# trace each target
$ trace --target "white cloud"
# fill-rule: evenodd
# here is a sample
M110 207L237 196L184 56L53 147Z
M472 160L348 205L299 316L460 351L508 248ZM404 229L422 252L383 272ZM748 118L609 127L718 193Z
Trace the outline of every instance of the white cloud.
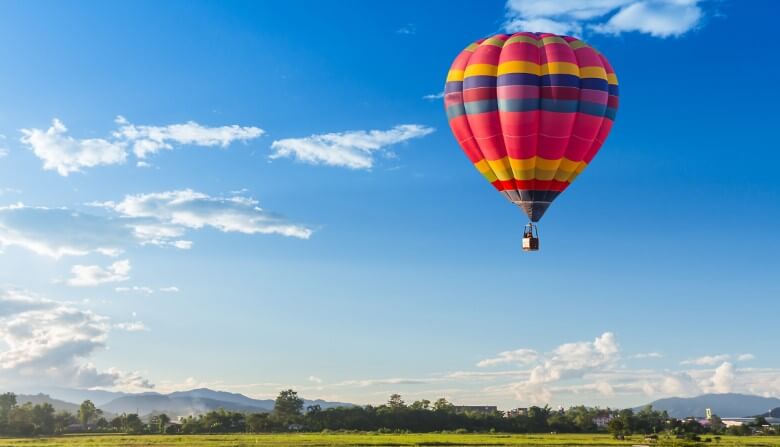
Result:
M635 31L648 34L657 37L679 36L693 29L700 21L703 14L697 0L648 0L634 2L622 8L604 24L595 25L593 29L598 32L617 34Z
M150 330L143 322L139 321L134 321L130 322L125 322L114 324L114 328L125 331L130 332L141 332Z
M734 365L729 362L725 362L718 366L708 384L708 391L716 393L728 393L732 391L736 378L736 373Z
M8 194L21 194L22 192L21 190L16 188L0 187L0 196L2 196Z
M477 367L485 367L503 364L518 364L522 365L531 363L538 359L539 355L536 351L529 349L519 349L511 351L505 351L501 352L495 357L482 360L477 363Z
M67 256L82 256L92 253L98 253L110 256L116 256L121 253L124 245L133 238L131 230L123 224L112 219L86 214L63 208L34 207L17 204L0 208L0 248L11 247L20 247L40 255L56 258Z
M37 254L57 259L66 256L83 256L94 253L115 257L120 255L130 245L136 244L172 247L184 250L192 248L193 242L183 237L189 231L211 228L224 232L235 232L247 234L275 234L308 240L314 231L307 226L289 222L262 209L254 199L244 196L216 197L190 190L181 190L158 193L129 195L119 202L105 202L89 204L108 210L110 215L94 215L63 208L33 207L20 203L8 206L0 206L0 250L10 247L19 247ZM82 266L78 269L80 274L99 273L96 267Z
M44 383L57 386L72 386L86 388L102 387L128 389L151 388L150 383L136 373L125 373L113 368L101 372L85 360L95 352L105 348L110 326L108 318L66 303L59 302L15 290L1 289L0 294L0 325L0 376L7 382L16 383L26 381L35 384Z
M437 93L424 95L422 98L426 100L434 100L441 99L445 96L443 91Z
M99 138L83 139L76 139L67 135L67 129L61 121L55 118L52 123L51 127L45 130L33 128L21 129L23 136L20 141L29 146L35 155L43 161L45 170L54 170L63 176L67 176L71 173L78 172L83 168L124 163L127 157L127 153L123 142L114 142Z
M146 295L150 295L154 293L154 289L144 286L123 286L119 287L116 287L115 290L118 293L137 293Z
M509 32L525 31L580 35L587 31L610 34L619 34L625 32L638 32L660 37L679 36L695 28L700 22L704 14L700 5L703 0L508 0L506 4L506 20L504 27Z
M71 272L73 276L67 281L68 285L79 287L83 287L96 286L101 284L125 281L129 279L129 274L131 267L129 260L121 260L113 263L105 268L95 265L76 265L72 267Z
M124 217L138 219L140 223L147 219L150 223L135 224L136 236L149 243L160 244L183 244L178 248L190 248L191 242L171 239L181 236L187 229L199 229L210 227L223 232L237 232L247 234L276 234L304 239L308 239L313 231L306 226L290 223L270 215L258 206L258 202L251 198L239 196L227 197L214 197L188 189L182 190L126 196L121 202L106 202L98 205L116 212Z
M324 381L320 378L312 375L313 376L309 376L308 380L311 382L317 383L318 384L322 384L323 382Z
M755 359L755 355L749 353L745 353L737 356L737 360L740 361L751 361Z
M118 116L115 121L121 127L113 133L114 137L122 141L126 141L132 146L134 154L141 159L162 150L171 150L175 145L189 145L205 147L218 147L225 148L237 141L247 141L261 137L266 132L258 127L233 125L214 127L203 126L193 121L181 124L174 124L162 126L146 125L136 125L129 123L123 116Z
M717 355L709 355L690 359L682 361L681 364L685 365L708 366L712 366L723 362L728 360L732 357L727 354L721 354Z
M397 34L408 35L412 35L416 34L416 26L410 23L402 27L397 30L396 31Z
M640 353L632 355L631 358L636 359L648 359L652 358L654 359L663 357L663 354L662 354L658 352L650 352L646 353Z
M352 169L371 169L374 164L374 154L382 151L389 146L413 139L425 136L433 132L433 128L417 124L397 125L388 130L353 131L315 135L303 138L291 138L274 141L271 146L275 152L271 154L270 159L285 158L294 158L299 161L317 165L326 165L344 167Z
M591 342L579 342L562 344L549 353L541 355L530 349L522 349L502 352L496 357L481 361L478 366L487 366L505 363L514 363L512 359L520 359L523 364L537 363L529 371L529 375L524 380L510 384L508 388L522 401L534 403L549 402L553 395L553 388L549 385L560 382L583 379L587 374L603 369L613 367L619 357L619 349L614 333L606 332ZM615 391L604 380L590 388L600 391L608 391L610 395Z
M135 125L128 122L124 117L118 116L116 122L119 128L112 133L110 138L77 139L68 135L66 126L58 119L54 119L51 126L47 129L30 128L21 130L22 135L21 142L29 147L35 155L43 161L45 170L54 170L63 176L89 168L102 165L113 165L126 163L130 147L138 160L135 165L139 167L152 167L144 158L162 150L171 150L177 145L226 148L232 143L240 141L244 142L258 138L264 134L263 130L257 127L249 126L229 125L214 127L205 126L192 121L180 124L173 124L161 126L151 125Z
M174 286L162 287L156 289L151 287L145 286L139 286L136 285L132 286L121 286L114 289L117 293L133 293L145 295L151 295L157 292L162 293L177 293L180 291L179 288Z

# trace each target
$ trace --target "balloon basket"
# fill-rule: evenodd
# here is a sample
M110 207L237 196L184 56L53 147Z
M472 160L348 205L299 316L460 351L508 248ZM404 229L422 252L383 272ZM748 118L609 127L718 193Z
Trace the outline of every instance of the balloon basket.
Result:
M527 252L532 251L539 251L539 241L538 228L534 223L529 223L524 227L522 245L522 249Z

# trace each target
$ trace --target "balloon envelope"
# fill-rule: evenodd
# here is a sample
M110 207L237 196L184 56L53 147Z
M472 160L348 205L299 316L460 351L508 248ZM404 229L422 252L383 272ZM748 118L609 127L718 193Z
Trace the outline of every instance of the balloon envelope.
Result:
M456 57L447 76L444 100L450 126L459 144L480 173L499 191L524 210L532 222L537 222L552 202L585 168L600 149L611 129L618 106L618 82L614 71L604 56L584 42L573 37L544 33L521 32L512 35L500 34L472 43Z

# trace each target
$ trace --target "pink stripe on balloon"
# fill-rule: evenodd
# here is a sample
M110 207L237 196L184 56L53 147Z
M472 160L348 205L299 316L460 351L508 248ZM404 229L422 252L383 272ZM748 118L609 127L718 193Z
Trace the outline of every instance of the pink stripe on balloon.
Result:
M498 99L537 99L540 95L540 90L538 86L518 85L512 85L508 86L501 86L497 87Z

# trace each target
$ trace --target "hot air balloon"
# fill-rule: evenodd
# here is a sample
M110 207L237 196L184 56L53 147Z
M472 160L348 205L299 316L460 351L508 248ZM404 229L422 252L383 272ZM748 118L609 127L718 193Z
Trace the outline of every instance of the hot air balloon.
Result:
M539 247L537 223L551 204L588 165L602 146L612 127L618 106L618 84L614 70L603 55L580 39L548 33L520 32L513 34L500 34L476 41L467 47L455 58L446 79L444 102L450 126L457 141L476 168L496 189L525 212L530 221L524 228L523 247L524 251L536 251Z

